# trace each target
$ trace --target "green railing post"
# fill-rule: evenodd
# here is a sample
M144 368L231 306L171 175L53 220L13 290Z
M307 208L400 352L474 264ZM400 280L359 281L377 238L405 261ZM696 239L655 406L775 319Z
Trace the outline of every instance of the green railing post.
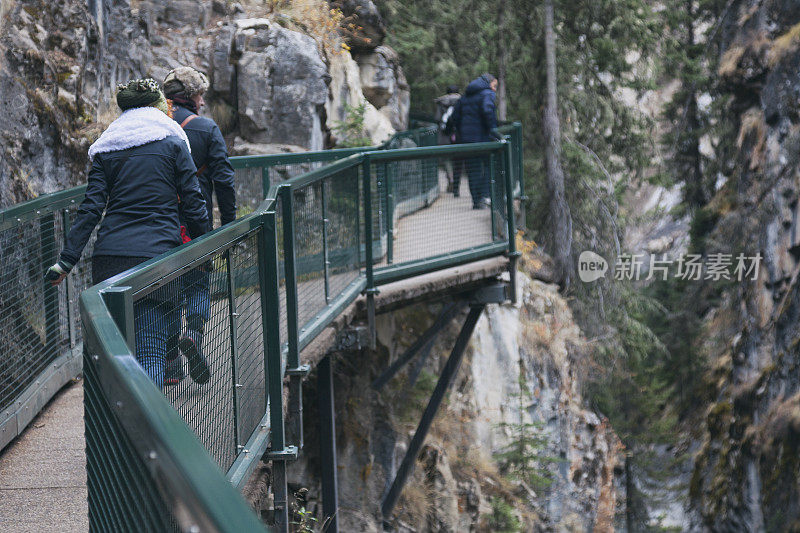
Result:
M45 340L47 351L51 353L53 357L57 357L60 337L59 332L59 299L58 288L51 285L49 281L43 280L43 288L45 323ZM39 221L40 244L42 273L57 261L58 252L55 240L55 215L51 213L41 216Z
M273 489L276 526L280 532L288 532L288 494L286 478L286 460L289 451L286 447L283 408L283 376L281 360L278 257L276 218L274 211L261 214L260 227L258 234L258 257L263 335L266 379L266 403L269 407L270 423L271 449L264 455L264 460L273 460Z
M371 161L369 153L364 155L363 166L364 215L365 221L364 221L366 248L366 287L365 291L366 295L367 305L368 324L370 332L370 347L375 350L376 344L375 315L375 305L374 298L378 290L375 286L373 263L373 224L374 222L372 200L372 192Z
M382 165L384 177L384 185L386 192L386 208L387 230L387 264L393 264L394 240L394 215L395 205L394 182L394 178L393 174L394 164L389 162L384 162Z
M512 163L511 152L511 144L505 139L503 149L503 169L506 192L506 199L508 242L508 256L510 260L510 269L511 299L512 303L517 303L516 264L518 259L521 254L516 250L516 244L514 206L513 184L510 171Z
M75 291L73 281L73 276L68 276L65 280L66 286L66 313L70 350L75 347L77 340L77 335L75 325L75 319L73 307L73 300L75 297ZM66 208L61 210L62 220L63 235L65 239L71 227L71 222L68 211Z
M356 166L351 169L355 176L353 180L354 186L354 194L356 205L356 226L355 224L356 232L356 262L359 266L359 275L361 274L360 270L361 258L361 209L360 194L361 182L358 174L359 170L359 166Z
M526 212L528 197L526 193L524 179L523 137L522 124L519 122L514 122L514 130L516 134L516 157L517 179L520 189L520 224L523 229L527 229L526 218Z
M271 167L269 166L261 166L262 180L262 198L266 198L268 194L271 185L269 172Z
M288 349L287 368L296 369L299 365L298 339L299 335L298 316L298 299L295 249L294 212L291 186L287 185L279 187L279 195L281 200L283 227L283 240L287 322Z
M327 205L326 180L321 181L321 195L322 225L323 264L325 299L326 305L330 304L329 265L330 267L328 243L328 226Z
M131 353L135 355L136 351L135 340L135 325L134 316L133 293L131 287L125 286L114 286L103 290L101 294L108 310L126 342Z
M496 189L495 185L496 179L496 157L494 153L489 154L489 173L490 195L490 211L491 239L493 243L496 237L495 224L495 213Z
M237 365L238 355L237 322L238 315L235 292L236 291L235 278L231 258L230 247L224 252L227 274L228 288L230 345L230 349L232 376L232 394L235 455L237 455L243 447L240 443L241 441L239 433L239 391L240 385L238 381Z

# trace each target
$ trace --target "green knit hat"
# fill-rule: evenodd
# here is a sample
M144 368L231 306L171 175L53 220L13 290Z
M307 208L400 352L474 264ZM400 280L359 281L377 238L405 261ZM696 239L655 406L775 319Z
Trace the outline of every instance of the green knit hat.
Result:
M118 85L116 98L118 105L123 111L134 108L149 106L155 104L165 98L158 83L153 78L146 78L144 79L135 79L131 80L125 84Z

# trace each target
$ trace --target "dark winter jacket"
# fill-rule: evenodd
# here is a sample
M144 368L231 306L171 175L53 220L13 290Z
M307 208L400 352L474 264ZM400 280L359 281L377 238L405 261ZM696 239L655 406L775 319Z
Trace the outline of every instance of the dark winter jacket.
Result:
M196 177L196 169L185 141L175 135L127 149L96 154L89 173L85 198L81 204L59 260L68 265L76 264L96 225L103 218L94 247L94 256L155 257L181 244L180 227L178 211L178 196L181 200L185 223L192 234L198 236L206 232L209 225L206 205Z
M496 131L497 123L495 112L495 93L490 87L490 82L480 76L467 86L465 93L455 106L453 119L456 125L458 142L470 143L475 142L486 142L494 140L495 136L492 132Z
M201 116L197 116L185 125L184 129L190 142L192 157L197 168L202 170L198 178L206 203L210 225L213 224L213 204L212 195L216 195L217 202L223 226L236 218L236 207L234 183L234 171L229 161L225 142L220 130L213 120ZM180 124L184 122L193 112L181 106L176 106L173 115L174 120ZM189 231L192 237L196 236Z

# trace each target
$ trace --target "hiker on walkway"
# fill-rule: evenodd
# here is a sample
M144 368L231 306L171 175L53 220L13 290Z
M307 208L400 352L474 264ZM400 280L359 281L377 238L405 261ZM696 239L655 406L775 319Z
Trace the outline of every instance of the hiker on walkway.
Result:
M169 105L155 79L136 79L118 87L116 99L122 113L89 148L90 169L85 197L79 208L57 263L48 269L46 277L55 286L62 281L78 261L95 227L100 223L92 257L92 282L96 284L181 245L178 200L180 196L183 221L193 235L202 235L208 229L208 213L198 181L187 135L169 115ZM170 283L136 301L134 307L136 357L143 369L160 388L162 384L169 338L179 326L176 284Z
M502 139L502 135L497 131L497 120L495 114L495 101L498 82L491 74L486 73L469 83L464 95L457 103L453 112L453 118L457 133L459 142L464 143L488 142ZM488 165L488 156L468 158L466 163L470 189L474 209L488 208L491 204Z
M232 221L236 218L236 207L234 183L234 171L229 161L225 141L218 126L212 119L199 116L198 112L205 104L203 97L209 85L207 76L192 67L184 66L169 71L163 83L165 95L173 104L173 119L184 129L189 140L200 186L206 202L210 230L213 226L213 196L216 196L222 226ZM190 363L190 375L195 382L204 383L210 378L210 372L202 350L204 327L210 316L210 294L209 279L210 263L184 274L181 278L183 302L186 312L186 330L177 342L178 346ZM170 355L174 356L167 361L165 384L174 386L185 377L178 350L171 350ZM184 243L199 235L184 231L182 235Z
M438 144L443 145L454 144L458 142L453 121L451 120L455 106L458 101L461 97L458 86L454 85L448 85L446 94L435 99L436 109L435 119L438 125ZM444 160L445 173L448 181L447 192L452 192L456 198L459 196L460 184L463 167L463 159L457 158L453 158Z

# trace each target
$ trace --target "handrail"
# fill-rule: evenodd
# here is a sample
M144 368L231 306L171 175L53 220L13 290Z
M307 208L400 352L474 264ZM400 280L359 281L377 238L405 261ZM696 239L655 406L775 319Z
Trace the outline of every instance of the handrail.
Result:
M293 454L283 435L282 379L286 370L299 371L299 352L363 292L371 294L378 285L443 268L514 251L513 202L509 194L520 174L513 161L514 149L507 141L467 145L390 149L386 146L334 151L335 158L321 152L233 158L236 169L262 169L262 177L277 166L334 161L275 184L266 179L251 191L263 198L252 212L227 225L82 292L79 302L85 330L84 374L87 393L87 451L89 455L90 513L93 523L130 519L123 495L132 489L154 493L144 505L154 524L171 519L188 528L193 525L214 531L233 531L256 527L250 518L230 519L247 507L233 488L241 487L270 443L276 466ZM139 305L197 272L204 272L209 264L217 271L205 277L222 284L213 291L216 313L230 313L228 341L213 344L230 351L233 371L228 394L232 397L235 436L225 438L210 449L197 440L186 422L136 362L135 337L139 327ZM467 245L405 251L392 250L399 218L438 203L438 161L463 158L484 160L492 177L491 228L487 224L485 237ZM25 220L36 220L50 205L73 206L78 187L16 206L10 212ZM256 390L238 389L245 357L250 369L258 353L262 353L261 374L249 377L261 391L259 411L237 412L237 408L257 400ZM240 304L251 313L260 308L257 320L234 316ZM421 128L411 134L428 143L435 128ZM135 465L113 476L114 461ZM116 453L104 443L111 439L120 444ZM236 417L249 416L246 426L239 427ZM232 457L228 451L232 438L238 447ZM433 234L447 229L438 227L428 229ZM401 212L399 202L410 202ZM285 305L277 305L285 293Z

